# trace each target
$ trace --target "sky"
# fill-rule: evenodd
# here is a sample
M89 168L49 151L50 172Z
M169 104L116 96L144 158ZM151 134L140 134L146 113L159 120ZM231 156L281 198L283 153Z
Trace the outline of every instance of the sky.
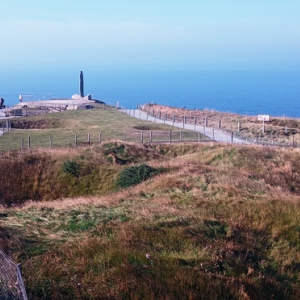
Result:
M91 70L96 68L111 69L167 69L236 68L300 68L300 0L294 0L180 0L42 0L0 0L1 21L0 32L0 70L57 69L72 70Z

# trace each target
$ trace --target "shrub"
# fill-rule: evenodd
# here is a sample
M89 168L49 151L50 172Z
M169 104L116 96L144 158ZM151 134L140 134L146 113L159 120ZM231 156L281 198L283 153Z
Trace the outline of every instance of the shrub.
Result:
M62 167L62 171L68 174L70 174L74 176L78 176L79 168L79 164L77 162L69 160L67 160L63 162Z
M151 177L163 171L161 170L163 169L157 169L149 166L145 164L141 164L140 166L134 166L126 167L119 175L117 182L117 186L120 187L127 187L138 184L139 183L146 180Z

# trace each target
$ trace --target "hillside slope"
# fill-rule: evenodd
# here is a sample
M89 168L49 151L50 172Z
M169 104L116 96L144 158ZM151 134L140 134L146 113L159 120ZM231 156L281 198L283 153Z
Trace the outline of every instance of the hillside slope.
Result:
M37 150L23 153L11 152L0 157L0 170L9 170L6 175L2 174L1 195L2 203L10 207L2 208L0 215L0 245L16 260L22 262L26 286L30 299L246 299L299 299L300 233L300 152L296 149L282 149L211 144L142 145L123 143L115 141L88 148L50 150ZM124 189L115 183L124 169L143 164L162 171L140 184ZM22 207L14 206L22 202Z

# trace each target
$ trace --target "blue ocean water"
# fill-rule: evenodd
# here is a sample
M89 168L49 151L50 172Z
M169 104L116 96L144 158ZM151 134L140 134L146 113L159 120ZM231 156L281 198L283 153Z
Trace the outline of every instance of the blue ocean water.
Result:
M266 114L273 116L286 116L300 118L300 71L264 70L206 71L152 71L148 70L142 71L127 70L117 71L94 70L84 71L85 94L92 94L93 98L104 101L108 104L115 105L117 101L121 107L134 108L139 104L154 102L159 104L192 109L213 109L219 111L251 115ZM51 71L19 73L0 75L0 96L5 99L5 103L11 106L17 103L19 92L26 96L23 101L64 97L68 98L73 94L78 93L79 69L77 73L73 71Z

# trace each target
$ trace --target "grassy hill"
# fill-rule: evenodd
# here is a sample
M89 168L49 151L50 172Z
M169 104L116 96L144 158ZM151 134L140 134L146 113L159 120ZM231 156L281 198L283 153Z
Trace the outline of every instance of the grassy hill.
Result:
M140 127L150 130L170 130L174 128L163 124L156 124L136 119L129 116L113 108L106 106L104 110L101 104L101 108L88 110L67 111L34 116L17 118L11 120L12 131L7 132L0 138L0 152L11 150L19 150L21 146L21 141L24 137L24 147L27 147L27 138L31 136L31 148L49 148L49 136L51 136L53 147L65 147L74 144L74 136L77 135L78 143L86 142L90 133L91 142L99 140L100 131L102 135L102 140L123 139L124 133L131 131L139 131Z
M300 299L300 176L300 153L298 149L288 149L203 143L162 145L133 144L116 141L107 141L90 147L64 148L51 150L41 149L23 152L6 152L0 156L0 196L3 206L0 211L0 246L17 261L22 263L26 288L30 299ZM132 180L136 173L142 182L134 185ZM132 183L127 189L121 182Z

